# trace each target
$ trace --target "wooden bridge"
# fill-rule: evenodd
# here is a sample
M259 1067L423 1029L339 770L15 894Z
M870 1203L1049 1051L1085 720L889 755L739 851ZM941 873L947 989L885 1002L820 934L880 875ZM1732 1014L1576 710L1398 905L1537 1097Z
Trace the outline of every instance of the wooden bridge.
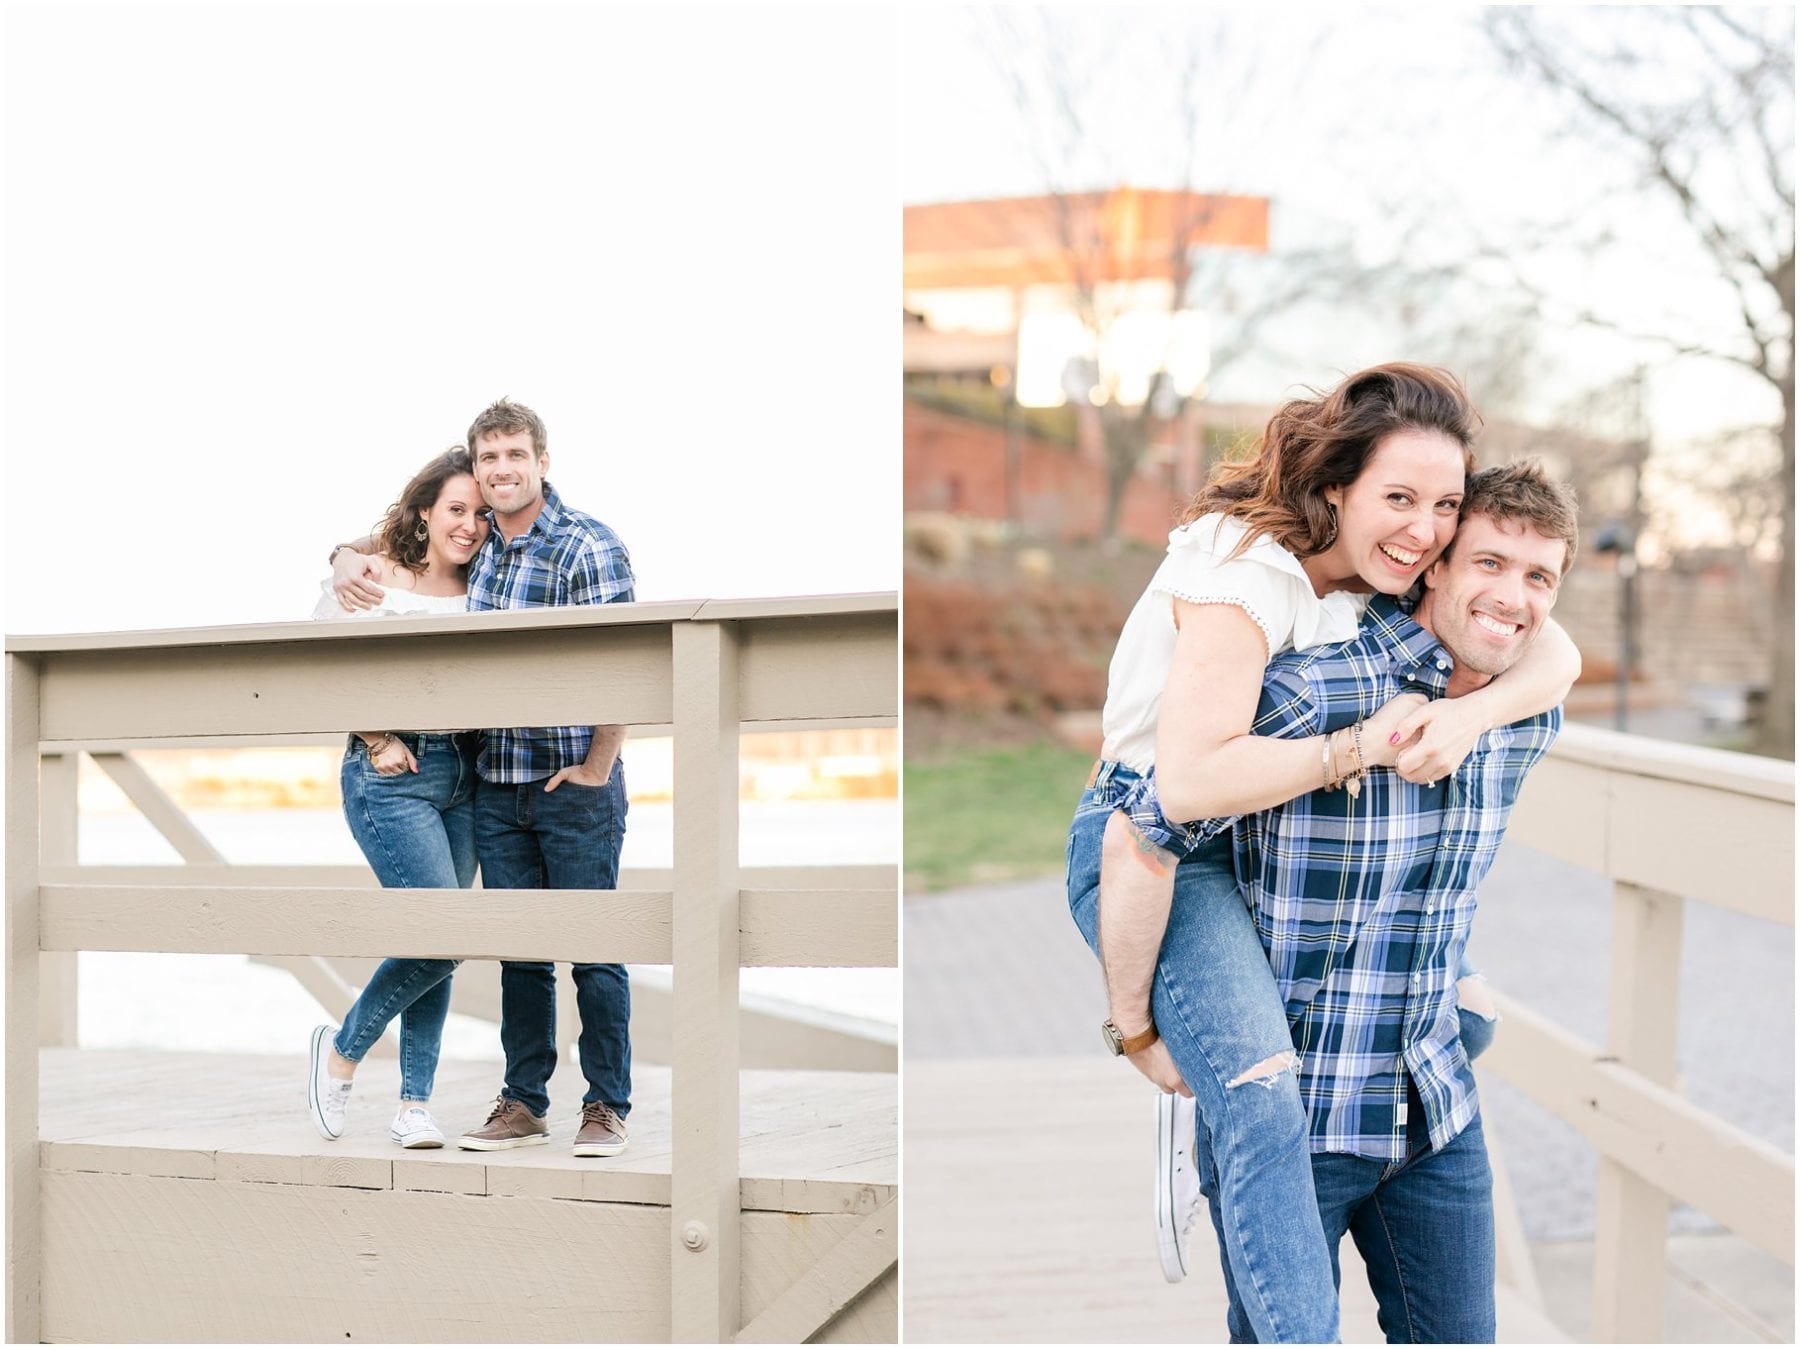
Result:
M1477 1075L1500 1077L1577 1130L1599 1155L1591 1326L1595 1342L1662 1342L1671 1280L1668 1222L1672 1202L1685 1202L1790 1270L1794 1260L1794 1157L1683 1096L1674 1069L1684 905L1691 900L1793 928L1794 900L1794 765L1571 726L1527 781L1507 837L1610 879L1613 895L1607 1041L1593 1045L1497 989L1504 1022ZM975 1014L1047 1027L1012 1042L1042 1047L1033 1056L929 1058L909 1049L905 1148L908 1164L906 1325L908 1342L1169 1341L1224 1337L1225 1294L1213 1251L1203 1248L1183 1285L1166 1287L1154 1267L1149 1224L1149 1087L1102 1055L1093 1028L1102 1013L1093 961L1068 922L1060 893L1045 893L981 917L957 915L958 961L928 984L944 1025ZM1571 1336L1552 1319L1507 1177L1506 1156L1517 1145L1490 1124L1488 1139L1496 1176L1499 1335L1502 1342L1566 1342ZM1380 1340L1373 1302L1349 1242L1344 1243L1343 1325L1347 1343ZM908 928L909 1008L928 958L921 927L941 941L939 918ZM949 972L982 968L969 1010L956 1007ZM1055 947L1028 929L1040 922L1055 930ZM909 1015L909 1045L924 1043Z
M896 872L888 866L739 870L737 745L741 729L896 723L897 599L891 594L758 601L659 603L383 621L7 639L6 982L7 1335L9 1340L893 1341L897 1330L898 1107L891 1046L739 1012L740 966L891 966L897 958ZM633 1023L670 1066L638 1070L631 1149L619 1159L586 1162L553 1147L506 1154L401 1153L370 1127L325 1146L297 1110L302 1059L85 1050L74 1043L74 951L241 953L290 969L336 1016L373 960L390 955L672 964L672 990L650 989ZM229 866L129 759L135 749L175 745L294 742L356 725L444 729L497 724L621 723L674 735L674 869L625 874L618 892L379 890L363 868ZM183 868L77 866L76 760L93 754L179 850ZM495 1087L493 1066L444 1064L433 1104L448 1125L478 1121ZM581 1085L569 1066L553 1085L552 1138L571 1137ZM497 1018L493 984L474 967L456 983L457 1009ZM395 1074L393 1059L371 1059L358 1096L380 1096ZM813 1071L808 1061L883 1071Z

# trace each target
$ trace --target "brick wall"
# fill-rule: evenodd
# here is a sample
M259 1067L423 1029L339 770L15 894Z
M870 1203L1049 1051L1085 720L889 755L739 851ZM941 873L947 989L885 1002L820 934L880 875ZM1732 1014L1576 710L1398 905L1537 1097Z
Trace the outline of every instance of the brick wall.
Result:
M1772 587L1754 575L1722 568L1698 573L1659 569L1640 572L1636 580L1636 622L1639 670L1645 676L1670 685L1725 684L1766 685L1770 675L1767 615L1773 602ZM1611 671L1617 659L1620 623L1618 577L1610 561L1596 561L1591 555L1580 558L1563 585L1553 614L1581 648L1591 675L1599 664Z
M1001 428L909 402L904 406L904 493L907 512L945 512L996 520L1007 519L1005 454L1007 437ZM1105 474L1099 464L1081 459L1075 450L1020 435L1019 493L1020 522L1034 535L1060 540L1098 537L1105 504ZM1121 513L1121 534L1161 547L1173 525L1179 504L1173 489L1155 477L1138 474L1128 486Z

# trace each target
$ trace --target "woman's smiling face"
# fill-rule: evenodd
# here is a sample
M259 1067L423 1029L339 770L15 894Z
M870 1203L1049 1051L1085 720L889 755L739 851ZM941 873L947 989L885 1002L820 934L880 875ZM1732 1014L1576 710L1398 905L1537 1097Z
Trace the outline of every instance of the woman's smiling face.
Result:
M465 567L486 538L489 530L483 501L474 477L468 474L457 474L445 480L435 503L421 515L428 532L426 553L433 570Z
M1439 431L1408 428L1391 432L1378 442L1355 481L1347 487L1328 488L1323 495L1336 507L1339 527L1336 541L1319 559L1325 576L1337 579L1341 586L1398 595L1406 592L1441 553L1454 534L1465 485L1466 451L1457 440Z

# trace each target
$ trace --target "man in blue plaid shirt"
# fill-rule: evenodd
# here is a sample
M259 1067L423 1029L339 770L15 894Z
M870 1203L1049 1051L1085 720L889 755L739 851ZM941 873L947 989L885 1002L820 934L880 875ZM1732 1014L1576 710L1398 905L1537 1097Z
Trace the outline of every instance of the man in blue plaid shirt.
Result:
M1348 1230L1364 1259L1389 1340L1441 1343L1490 1342L1494 1335L1492 1188L1474 1082L1458 1033L1456 972L1474 914L1477 888L1494 860L1524 775L1547 751L1562 723L1559 710L1486 733L1451 778L1417 785L1383 769L1303 797L1236 822L1236 869L1286 1007L1308 1128L1318 1206L1335 1275L1339 1242ZM1543 625L1576 547L1574 502L1533 463L1483 471L1471 480L1463 522L1412 613L1388 596L1372 600L1359 636L1348 642L1279 656L1268 667L1254 733L1287 738L1338 733L1353 744L1357 725L1399 693L1451 698L1472 691L1511 666ZM1226 1267L1233 1338L1248 1338L1248 1325ZM1182 923L1172 915L1162 954L1165 964L1181 959ZM1196 1153L1202 1190L1213 1190L1203 1129Z
M484 734L475 804L476 849L485 888L614 890L628 807L620 756L625 727L603 725L488 729ZM635 581L626 547L606 524L566 506L545 478L549 463L544 423L529 407L503 399L487 407L468 429L467 442L478 488L490 511L491 531L468 567L468 608L475 611L631 602ZM484 1126L462 1136L458 1145L469 1150L498 1150L547 1143L548 1083L556 1065L554 964L508 960L502 964L502 1039L506 1062L504 1087ZM613 1156L628 1146L624 1119L630 1109L629 981L623 964L573 964L580 1022L579 1059L588 1086L573 1151L577 1157ZM380 599L380 591L365 585L364 562L353 549L348 556L333 555L337 594L347 607Z
M489 729L483 738L476 803L476 840L484 887L614 890L627 810L623 768L618 758L625 727L604 725ZM502 399L486 408L466 436L477 484L492 513L493 529L468 570L468 604L471 611L631 602L635 585L627 550L616 534L600 521L567 507L544 477L549 464L543 423L531 409ZM469 1150L497 1150L547 1142L547 1085L556 1065L554 964L510 961L502 963L502 1040L506 1058L505 1085L485 1125L462 1136L458 1145ZM622 963L572 965L581 1025L578 1055L588 1086L573 1149L577 1157L617 1156L628 1145L624 1119L630 1109L629 980Z

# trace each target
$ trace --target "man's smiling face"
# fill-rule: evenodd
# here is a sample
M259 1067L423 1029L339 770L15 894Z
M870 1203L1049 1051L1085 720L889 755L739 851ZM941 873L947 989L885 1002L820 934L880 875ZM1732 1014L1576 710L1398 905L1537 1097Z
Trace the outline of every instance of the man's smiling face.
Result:
M548 455L537 455L529 430L502 434L492 433L481 436L471 449L476 479L485 502L500 517L512 516L531 509L540 500L543 478L548 466Z
M1568 551L1563 539L1546 537L1523 520L1498 520L1485 514L1468 517L1457 530L1449 552L1425 572L1426 591L1414 616L1443 643L1464 673L1491 677L1503 672L1519 660L1550 614Z

